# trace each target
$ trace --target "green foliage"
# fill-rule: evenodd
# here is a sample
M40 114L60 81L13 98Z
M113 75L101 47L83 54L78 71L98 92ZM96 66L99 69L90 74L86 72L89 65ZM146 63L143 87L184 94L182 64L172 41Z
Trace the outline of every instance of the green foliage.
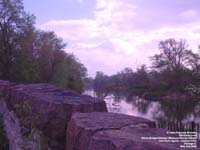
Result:
M109 81L109 77L103 74L103 72L98 72L97 71L96 76L94 80L94 84L93 87L94 85L94 90L97 96L97 97L102 98L104 98L106 95L107 97L107 95L109 91L110 86L111 88L111 83Z
M68 89L75 90L79 92L83 92L83 87L84 79L86 76L86 68L72 55L63 51L66 45L61 38L57 37L57 35L53 32L48 32L37 30L35 27L35 17L29 14L24 11L23 4L22 0L0 0L0 78L6 80L10 80L16 82L23 82L27 83L38 82L54 83L59 86Z
M107 76L98 71L94 80L94 89L96 93L101 93L96 96L109 95L106 93L118 95L120 94L124 96L130 97L135 95L138 96L143 96L146 98L159 98L164 96L173 95L183 95L192 96L188 93L188 89L192 95L197 97L200 99L200 66L200 55L189 50L186 41L182 40L169 39L159 42L160 54L157 54L151 57L152 62L152 66L148 68L144 65L143 65L135 71L131 70L130 68L126 68L120 72L115 75Z
M98 97L103 98L110 94L120 95L119 94L130 96L128 95L133 93L137 94L135 95L140 94L149 87L149 75L147 72L146 66L144 65L143 64L140 68L139 67L135 73L131 68L126 68L117 74L115 75L109 76L105 75L101 72L97 72L96 76L94 80L93 87L94 85L94 90L96 93Z
M33 141L34 139L34 137L36 130L35 128L32 128L30 132L30 134L27 134L29 135L25 137L25 140L29 141Z
M14 105L17 114L20 118L20 120L23 126L26 127L26 128L31 130L35 128L36 127L35 123L32 118L33 117L32 110L32 109L28 101L24 101L24 103L22 104L15 104L15 107Z
M48 143L47 138L42 131L40 131L37 129L35 120L39 119L34 115L32 111L32 107L30 105L28 101L24 101L24 103L22 104L15 104L15 108L16 112L18 115L23 126L23 129L26 129L26 131L29 131L27 135L27 133L23 134L23 136L24 140L29 141L34 141L37 136L35 135L39 134L40 141L40 150L46 150L47 148Z
M152 62L152 67L158 71L162 71L166 70L173 71L182 69L186 68L186 63L187 65L191 54L193 54L192 51L188 50L188 46L185 40L180 40L178 41L172 38L160 42L159 44L159 48L161 52L160 54L157 54L152 57L151 56Z
M73 90L74 90L80 93L83 92L84 86L84 82L86 74L86 69L82 64L78 62L74 56L75 55L69 54L64 54L60 59L57 55L58 58L54 58L56 59L53 68L54 68L51 79L51 82L57 85L66 89Z
M193 79L191 84L187 87L187 89L190 93L191 94L197 98L199 101L200 99L200 66L199 66L195 69L197 70L194 70L192 75Z
M54 68L56 68L53 74L52 80L52 84L53 83L59 86L64 88L68 88L68 83L69 85L68 81L69 83L68 76L68 67L66 63L59 63L61 64L56 64L58 65Z
M88 90L92 90L94 85L94 81L92 77L86 77L84 81L85 88L84 89Z
M38 75L39 70L36 62L35 62L28 57L26 57L22 55L17 58L16 57L16 62L13 66L13 70L12 68L11 72L13 75L12 74L12 79L10 80L21 82L31 83L32 82L37 82L39 79L39 73Z

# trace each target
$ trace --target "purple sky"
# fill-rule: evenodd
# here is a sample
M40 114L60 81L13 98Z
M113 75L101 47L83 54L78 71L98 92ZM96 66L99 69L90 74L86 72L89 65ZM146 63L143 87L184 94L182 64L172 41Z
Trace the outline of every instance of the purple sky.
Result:
M134 69L144 63L149 65L149 57L159 52L158 48L158 41L173 37L177 39L183 38L187 40L193 50L196 51L200 42L200 0L58 0L44 0L35 2L28 0L24 0L26 10L36 15L38 28L45 30L54 30L58 36L62 37L67 44L66 51L69 52L74 53L81 62L87 67L89 76L94 76L96 71L102 71L107 74L113 74L120 71L125 67L129 67Z

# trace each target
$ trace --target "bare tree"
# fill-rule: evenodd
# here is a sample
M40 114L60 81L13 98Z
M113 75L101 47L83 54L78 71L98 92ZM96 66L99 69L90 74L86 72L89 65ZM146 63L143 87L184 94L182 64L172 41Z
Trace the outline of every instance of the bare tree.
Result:
M152 57L151 56L153 67L154 68L160 71L168 69L166 70L168 70L172 71L180 69L183 69L189 66L189 60L193 54L193 52L188 49L188 45L185 40L180 40L178 41L172 38L164 41L161 41L159 44L159 49L161 50L161 54L157 54Z

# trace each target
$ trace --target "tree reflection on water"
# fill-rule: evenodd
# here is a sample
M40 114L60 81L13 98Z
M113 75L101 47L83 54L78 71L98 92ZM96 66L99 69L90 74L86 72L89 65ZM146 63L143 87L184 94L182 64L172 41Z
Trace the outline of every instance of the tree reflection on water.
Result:
M107 105L108 111L111 112L120 113L135 116L142 117L154 121L162 126L166 127L167 125L176 124L179 126L179 124L184 124L191 123L200 124L200 113L199 109L200 107L200 103L198 100L180 99L175 100L171 100L153 101L147 100L137 97L128 98L124 96L120 96L119 93L117 96L113 95L109 95L104 99Z
M181 100L171 100L153 101L145 100L138 97L134 97L130 100L129 98L128 101L125 97L121 97L121 99L118 98L117 100L113 98L108 100L119 105L120 105L120 110L116 111L118 112L126 114L145 118L154 121L158 124L164 127L168 128L168 126L184 126L188 124L192 128L191 126L194 124L198 124L199 126L200 120L200 112L197 110L200 106L200 102L196 100L183 99ZM116 110L114 109L109 109L112 110ZM186 127L181 127L184 128Z

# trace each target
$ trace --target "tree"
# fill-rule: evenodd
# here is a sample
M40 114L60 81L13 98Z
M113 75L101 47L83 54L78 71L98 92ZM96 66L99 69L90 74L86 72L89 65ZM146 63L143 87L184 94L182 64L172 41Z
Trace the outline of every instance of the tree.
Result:
M67 64L62 62L63 63L56 64L56 66L54 72L52 76L52 78L51 82L57 85L58 86L62 87L63 88L68 89L69 84L68 75L69 72Z
M104 75L104 73L102 72L96 72L96 75L94 80L94 84L93 87L94 85L94 90L97 96L97 97L101 98L105 98L108 94L109 93L108 86L110 83L108 81L108 76Z
M62 51L65 47L65 45L67 44L63 43L62 39L59 39L54 32L51 32L37 31L35 43L35 48L37 60L38 64L39 64L40 76L42 82L50 82L53 74L53 70L54 72L55 68L53 68L56 64L57 63L55 59L59 59L54 57L59 57L55 54L59 53L64 56L60 56L60 58L61 60L58 62L62 62L63 60L61 57L65 57L63 52L60 52L60 53L57 51Z
M189 65L189 59L193 53L191 50L188 50L188 46L185 40L180 40L178 41L174 39L168 39L164 41L161 41L159 44L159 49L161 50L161 54L157 54L152 57L151 57L153 68L158 70L159 71L167 70L172 71L183 69Z
M10 75L11 71L10 71L12 67L14 59L15 59L15 55L17 51L17 46L18 36L23 29L24 25L23 24L25 12L23 10L23 5L21 0L0 0L0 60L1 78L6 79L10 79Z
M200 69L196 70L193 72L193 80L192 84L190 84L187 88L190 93L197 98L198 98L199 101L200 99Z
M39 67L36 61L28 55L24 53L21 53L23 54L17 56L14 63L12 68L11 71L12 76L10 76L10 80L12 81L19 82L31 83L38 82L40 80L39 73Z
M35 29L35 16L28 14L24 11L22 0L0 0L0 78L6 80L17 82L26 82L24 83L40 82L53 83L57 85L66 89L75 90L79 92L83 91L84 84L84 80L87 74L86 68L78 61L74 55L66 53L64 49L66 45L61 38L57 37L57 35L53 32L47 32Z
M12 63L13 63L11 69L10 67L11 72L10 79L11 81L24 82L29 82L27 83L34 82L38 82L40 78L38 73L39 71L39 67L35 58L34 52L35 42L36 37L37 33L35 27L35 16L27 14L24 14L23 22L21 30L17 35L17 39L16 45L14 50L15 56Z
M68 81L69 79L68 89L70 89L78 91L79 93L83 92L84 84L85 79L87 75L87 70L83 64L81 64L73 54L67 54L66 57L65 62L68 66Z
M171 92L176 93L181 93L185 92L185 87L191 83L191 69L195 66L194 64L194 60L197 59L197 54L194 53L190 50L188 50L188 46L185 40L180 40L178 41L174 39L168 39L159 43L159 48L162 52L152 57L151 56L153 69L155 69L158 73L156 77L154 78L160 79L160 89L164 89Z
M87 69L79 62L73 54L69 54L64 51L63 49L64 49L66 45L63 41L62 39L58 38L54 32L48 32L38 31L37 34L37 38L35 43L36 51L36 59L38 63L39 69L40 81L43 82L50 82L55 84L63 88L78 91L79 93L83 92L84 85L84 79L86 76Z

